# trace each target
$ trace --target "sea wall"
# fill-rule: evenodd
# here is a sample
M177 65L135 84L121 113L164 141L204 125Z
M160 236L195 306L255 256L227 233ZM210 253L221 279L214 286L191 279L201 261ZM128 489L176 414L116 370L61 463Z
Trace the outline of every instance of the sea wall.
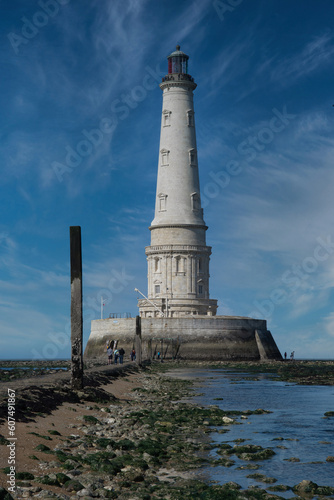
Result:
M240 360L283 359L271 334L267 329L266 321L252 318L225 316L204 317L174 318L141 318L143 360L156 356L158 351L163 353L164 357L170 358L179 357L190 360ZM110 340L118 340L118 347L123 347L127 358L131 350L135 345L135 318L110 318L102 320L94 320L91 324L91 333L84 354L86 359L99 358L106 358L105 345Z

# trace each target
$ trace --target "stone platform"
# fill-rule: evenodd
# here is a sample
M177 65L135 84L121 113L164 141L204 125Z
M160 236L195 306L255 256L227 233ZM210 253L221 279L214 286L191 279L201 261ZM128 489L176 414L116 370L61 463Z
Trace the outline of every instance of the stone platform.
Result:
M189 360L209 360L213 361L226 360L240 361L273 360L281 360L282 356L264 320L233 316L198 316L194 317L170 318L141 318L143 360L156 356L158 351L163 352L164 357L169 358L177 357ZM94 320L91 324L91 333L84 353L85 359L106 359L106 342L112 340L118 340L118 348L123 347L126 353L125 357L126 361L131 351L135 345L135 318L111 318L100 320Z

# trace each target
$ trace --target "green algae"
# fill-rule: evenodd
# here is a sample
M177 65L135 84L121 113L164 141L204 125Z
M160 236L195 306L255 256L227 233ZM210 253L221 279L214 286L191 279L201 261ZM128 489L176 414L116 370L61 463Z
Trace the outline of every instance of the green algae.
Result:
M36 481L42 484L48 485L51 486L61 486L61 485L57 478L55 476L54 478L50 477L47 475L46 475L36 479Z
M83 459L83 463L89 465L93 471L102 471L107 472L114 475L114 474L120 471L122 467L120 467L116 472L114 464L117 464L112 462L116 455L114 452L96 452L98 453L87 454Z
M122 450L131 450L135 448L135 443L129 439L121 439L123 440L116 441L114 446L119 449Z
M258 445L249 444L241 446L236 445L232 447L232 446L226 443L223 443L218 446L217 453L225 455L235 455L239 458L247 461L250 460L254 461L261 460L265 460L270 458L276 454L271 448L264 448Z
M42 435L35 432L30 432L27 434L31 434L44 439L47 440L51 441L53 439L50 436Z
M286 485L278 484L280 485L276 485L270 486L269 485L268 490L272 491L285 492L291 490L291 487L290 487Z
M246 476L248 478L254 479L257 481L269 484L273 484L274 483L278 480L272 477L268 477L262 474L258 473L254 473Z
M34 475L32 473L28 472L17 472L16 475L16 479L21 480L32 480L34 479Z
M40 444L35 447L35 450L47 453L52 453L52 450L47 446L43 444Z
M84 422L92 424L96 424L100 423L98 419L95 417L91 415L84 415L83 418Z
M97 438L95 442L96 446L100 449L104 449L108 447L109 446L113 448L114 448L116 442L115 441L115 440L108 438ZM90 435L89 438L92 438Z
M77 480L71 479L65 483L64 486L65 489L70 492L72 491L77 492L84 488L84 486Z
M6 439L3 435L0 434L0 445L6 445L10 444L10 441Z
M213 460L211 463L211 465L218 466L230 467L234 465L235 465L235 461L225 458L220 458L216 460Z

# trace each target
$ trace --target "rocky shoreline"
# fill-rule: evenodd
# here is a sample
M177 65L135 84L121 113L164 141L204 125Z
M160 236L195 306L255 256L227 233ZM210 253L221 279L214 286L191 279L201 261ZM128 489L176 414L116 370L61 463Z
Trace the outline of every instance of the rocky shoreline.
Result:
M293 486L275 484L275 478L268 478L256 473L257 462L270 459L276 449L246 444L239 440L233 445L218 445L211 442L209 435L214 429L221 433L228 432L230 425L242 424L247 415L254 413L266 413L265 409L241 412L223 411L216 406L202 407L191 403L191 382L167 377L164 372L183 365L173 363L158 363L141 368L135 366L90 368L85 375L85 388L81 391L72 391L66 380L55 374L58 383L51 383L51 375L45 376L50 382L30 386L22 380L16 380L19 397L17 401L18 453L21 439L27 448L17 460L15 493L11 496L6 491L8 469L2 460L0 498L91 498L142 499L220 499L235 500L281 498L278 492L291 490L292 498L334 498L334 488L319 486L309 480ZM210 484L201 479L200 471L201 465L232 467L234 457L242 458L252 477L272 493L258 486L243 490L237 483ZM255 364L247 367L248 371L278 370L278 364ZM0 430L1 457L7 445L5 423ZM333 368L333 364L320 371L321 380ZM0 407L0 417L6 418L5 400ZM220 458L210 458L209 452L215 448ZM197 367L209 364L195 363ZM305 377L310 377L306 370Z

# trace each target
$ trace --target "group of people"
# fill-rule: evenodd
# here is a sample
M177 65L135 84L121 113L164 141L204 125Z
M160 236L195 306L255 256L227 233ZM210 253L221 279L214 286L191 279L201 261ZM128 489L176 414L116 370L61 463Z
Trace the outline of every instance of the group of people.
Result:
M290 360L293 361L294 359L294 357L295 351L292 351L290 355ZM285 361L287 358L287 352L285 352L284 355Z
M125 352L123 348L117 349L117 348L113 350L113 349L110 345L107 347L108 363L109 365L113 363L113 358L114 360L114 364L117 364L119 358L119 363L123 365L123 361Z
M108 365L113 364L117 364L119 359L119 363L122 364L124 359L125 352L123 348L118 349L115 345L115 349L114 347L114 343L110 341L107 345L107 347ZM134 361L136 358L136 354L135 349L132 349L131 353L130 354L131 361Z

